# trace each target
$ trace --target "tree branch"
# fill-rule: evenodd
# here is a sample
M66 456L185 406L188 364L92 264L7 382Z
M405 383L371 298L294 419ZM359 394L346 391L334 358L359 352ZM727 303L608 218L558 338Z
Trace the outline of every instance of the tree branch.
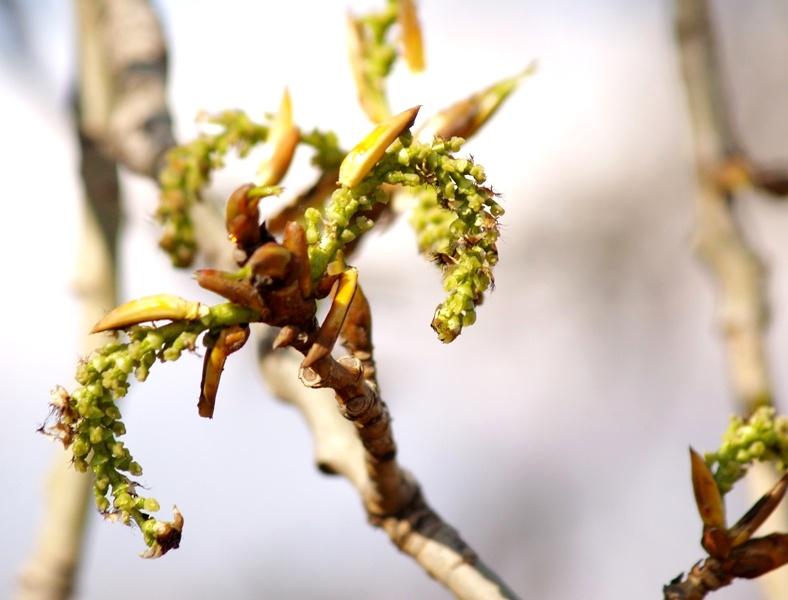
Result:
M344 420L326 393L298 385L293 361L281 362L282 353L266 353L261 359L261 368L279 395L294 403L304 414L314 433L317 463L323 471L344 475L358 490L371 521L386 532L398 548L415 559L430 574L460 598L516 598L515 594L491 571L476 556L459 534L429 507L416 480L398 466L388 411L378 394L374 379L364 379L365 370L359 362L338 362L330 357L319 360L309 373L301 373L312 387L333 386ZM165 152L174 144L169 113L166 104L166 46L157 21L146 0L75 0L78 14L81 53L80 90L82 109L81 131L111 159L140 174L156 178ZM54 497L67 496L82 516L85 494L58 491ZM59 597L68 597L79 553L72 551L67 586ZM68 529L69 543L79 546L81 542L80 527ZM62 515L52 522L63 531ZM323 394L323 402L315 402L313 396ZM101 302L102 310L115 301Z
M80 96L83 102L82 131L102 145L105 152L120 164L140 174L155 178L166 151L174 145L171 117L166 102L166 76L167 62L166 43L156 15L147 0L75 0L80 31Z
M756 173L765 171L753 166L742 151L728 108L707 0L676 0L676 34L692 126L698 185L696 196L697 216L695 238L696 251L711 273L718 290L718 321L723 336L729 375L741 414L748 417L759 406L773 404L773 387L770 379L764 339L768 318L764 267L760 259L748 243L735 213L736 193L743 185L760 185ZM788 572L781 571L764 578L769 595L775 599L788 597ZM751 479L751 495L756 498L768 484L763 481L766 472L762 466L756 466L757 477ZM779 530L788 530L788 512L783 509L774 513L780 521ZM699 562L689 574L707 573L714 565ZM769 469L768 480L775 481L774 471Z
M785 196L788 192L788 169L757 164L745 150L731 116L719 61L719 55L715 41L708 0L676 0L676 34L679 45L696 141L696 156L714 161L702 166L712 171L705 173L723 189L730 191L743 186L751 186L773 196Z
M314 445L314 457L316 466L321 472L331 475L336 474L347 478L356 489L366 489L368 481L364 460L364 451L351 423L342 417L337 410L334 395L330 390L306 388L298 379L298 371L301 359L300 355L292 350L271 351L272 335L263 335L258 342L259 367L264 380L273 394L282 400L294 406L304 418L312 434Z
M296 385L295 379L300 361L299 354L291 350L271 351L270 337L260 340L260 367L273 392L281 399L292 404L302 413L312 432L315 443L315 461L322 472L344 475L358 491L371 524L382 529L400 550L414 559L427 573L449 589L457 598L471 600L481 599L516 598L516 594L482 562L454 528L444 521L428 504L416 479L398 465L389 413L374 384L365 379L362 362L349 356L336 360L329 356L318 361L309 369L301 370L300 377L307 387ZM336 403L330 402L330 393L326 388L334 389ZM307 348L298 348L304 354Z
M736 199L731 179L725 173L739 153L739 146L734 135L723 91L706 0L678 0L677 5L677 35L694 136L695 158L699 184L696 200L697 213L696 250L712 273L720 292L719 321L725 340L731 380L743 414L748 415L761 404L771 404L772 389L767 370L763 338L768 319L764 289L764 270L760 260L748 244L734 213Z
M709 557L693 566L686 578L682 580L680 576L663 588L664 600L703 600L709 592L713 592L731 584L735 578L753 579L788 562L788 536L781 534L773 534L760 538L754 539L732 550L726 558Z

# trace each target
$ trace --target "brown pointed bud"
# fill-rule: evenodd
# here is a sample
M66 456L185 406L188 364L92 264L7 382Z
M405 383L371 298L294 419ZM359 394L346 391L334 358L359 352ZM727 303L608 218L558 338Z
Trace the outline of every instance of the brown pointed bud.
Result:
M155 526L154 533L156 541L148 550L139 555L143 558L157 558L162 556L172 549L178 549L180 542L184 523L184 519L177 506L173 506L173 520L170 522L158 522Z
M759 538L752 539L733 549L729 558L730 570L730 575L737 577L750 579L758 577L788 563L788 535L775 533Z
M414 0L400 0L398 3L398 11L397 18L400 26L402 53L406 63L412 72L418 72L423 71L425 66L422 33L417 14Z
M366 68L367 56L369 54L368 43L365 37L362 22L348 12L347 19L347 39L350 64L356 86L359 103L364 111L371 120L377 123L382 121L390 116L390 112L381 80L372 77Z
M91 333L113 330L124 329L137 324L164 319L171 320L197 320L209 314L209 308L199 302L189 301L177 296L165 294L160 294L130 301L114 309L93 326Z
M435 137L449 139L456 136L468 139L486 124L523 79L535 71L535 64L533 63L517 75L501 80L461 101L454 104L432 116L419 130L417 134L417 139L428 144Z
M256 276L274 279L283 279L288 273L292 256L291 252L284 247L275 242L270 242L258 248L251 256L246 264Z
M359 284L344 323L340 336L344 346L354 358L361 361L363 377L369 382L375 382L376 372L373 356L373 347L371 339L371 331L372 327L370 307L367 298Z
M199 286L218 294L232 302L252 309L260 313L261 320L265 320L269 316L269 311L254 286L247 280L236 275L215 269L202 269L195 272L195 278Z
M299 130L294 124L292 112L292 105L289 90L285 88L278 112L271 125L267 142L271 149L271 154L269 159L261 165L256 181L259 186L270 186L278 184L289 169L295 150L300 138Z
M305 229L298 223L291 221L286 226L284 232L282 245L291 252L297 263L298 275L299 289L303 298L309 298L312 294L312 284L308 251Z
M355 356L367 361L371 356L372 351L371 336L371 311L366 297L360 285L358 285L342 328L341 334L345 347Z
M284 325L272 343L272 348L275 350L284 347L290 346L296 339L299 333L299 329L290 325Z
M314 341L302 363L302 368L309 368L317 361L329 355L338 337L357 288L358 272L354 267L345 271L340 277L337 285L337 289L326 317Z
M221 376L227 358L230 354L239 350L245 344L249 337L249 325L234 325L222 329L216 340L210 347L204 359L200 396L198 406L198 412L201 417L212 418L214 411L216 397Z
M691 475L694 494L697 507L704 526L725 530L725 519L724 506L721 495L711 472L703 459L694 449L690 448L691 466Z
M730 552L731 544L726 529L725 523L724 506L721 495L711 472L702 457L691 448L690 449L693 491L700 516L703 522L703 531L701 541L702 546L712 557L723 558Z
M227 202L226 209L226 228L231 241L242 249L256 246L260 243L259 214L259 197L250 197L248 192L255 187L251 184L245 184L236 189L231 195Z
M385 153L388 147L401 135L411 127L419 111L420 105L406 110L380 123L351 150L340 165L338 182L343 186L352 187L360 183Z
M755 532L772 513L782 500L788 488L788 472L786 472L777 482L770 491L760 498L735 525L730 528L728 533L733 547L738 546L750 539Z

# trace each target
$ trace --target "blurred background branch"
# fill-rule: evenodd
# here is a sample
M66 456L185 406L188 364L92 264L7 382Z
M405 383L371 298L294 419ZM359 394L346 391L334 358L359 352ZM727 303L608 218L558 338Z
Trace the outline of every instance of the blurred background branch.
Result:
M62 600L72 596L83 552L85 520L90 503L91 477L74 469L67 454L58 448L55 454L45 490L45 502L36 545L21 574L18 598L25 600ZM116 163L105 155L89 137L78 131L80 154L80 171L83 184L84 200L78 259L74 284L80 304L80 331L89 331L93 324L104 315L106 308L117 304L116 282L117 278L117 239L120 220L119 186ZM84 338L80 352L85 354L107 341L107 336L90 336Z
M731 116L713 24L709 0L677 0L675 7L675 29L694 137L695 161L697 175L695 247L698 255L708 268L718 291L717 319L723 337L729 377L740 414L747 419L759 406L774 405L774 394L765 342L769 318L765 269L762 261L748 241L736 213L742 189L752 186L774 194L782 192L785 176L779 172L757 167L744 153ZM755 464L749 479L750 494L755 500L774 483L777 475L769 465ZM762 578L768 597L776 600L788 597L788 571L781 569ZM769 526L788 532L788 507L782 506L774 514Z
M149 177L156 177L164 155L174 144L171 119L166 98L167 55L164 35L155 12L147 0L74 0L79 31L81 130L103 148L106 154L128 169Z
M169 113L166 103L166 46L157 18L150 4L144 0L74 0L79 44L79 77L74 114L74 132L79 141L80 165L84 202L75 285L81 308L80 331L87 332L118 300L116 285L118 278L118 236L122 218L118 164L154 178L162 156L174 143ZM44 508L36 545L20 576L19 598L26 600L60 600L72 597L84 549L85 519L90 501L91 477L75 470L63 452L57 451L47 483ZM107 341L107 335L85 337L79 352L85 355Z

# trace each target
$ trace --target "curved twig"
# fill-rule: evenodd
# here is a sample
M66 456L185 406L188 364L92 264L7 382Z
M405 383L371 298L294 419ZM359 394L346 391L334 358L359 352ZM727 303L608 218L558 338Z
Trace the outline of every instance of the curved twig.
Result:
M374 383L365 378L362 361L348 356L338 361L328 356L316 362L310 369L302 370L300 376L305 386L298 385L294 378L301 360L298 353L291 350L271 351L271 339L264 337L259 344L260 367L273 392L281 399L294 405L306 419L314 438L316 463L322 472L344 475L359 493L371 524L382 529L400 550L414 559L428 574L450 590L458 598L467 600L514 599L518 596L492 571L487 567L453 527L444 521L428 504L417 480L399 465L388 411ZM335 403L330 402L328 388L335 392Z
M695 241L697 254L707 265L717 287L719 296L718 320L724 341L729 375L741 414L747 417L760 406L773 404L773 392L764 340L768 317L764 266L749 244L735 213L736 193L742 186L750 185L771 193L780 192L780 178L772 173L769 177L759 176L764 170L752 165L742 149L728 108L707 0L676 0L676 34L693 133L695 161L699 184L696 196L697 215ZM701 598L707 592L727 584L713 575L721 571L714 558L694 566L685 582L695 590L704 590L701 595L670 596L668 592L673 589L681 591L682 582L674 581L665 590L665 598ZM764 582L770 598L788 598L788 572L783 571L768 576ZM751 496L759 497L764 477L774 482L774 471L758 465L758 478L751 478ZM776 513L781 531L788 530L788 511L782 509Z

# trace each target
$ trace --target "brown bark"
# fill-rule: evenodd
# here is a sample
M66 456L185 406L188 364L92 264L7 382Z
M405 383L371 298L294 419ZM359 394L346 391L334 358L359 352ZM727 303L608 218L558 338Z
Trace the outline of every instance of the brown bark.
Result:
M260 365L265 378L276 395L295 406L304 416L315 439L315 461L322 472L344 475L357 490L372 525L381 528L401 551L410 556L430 575L461 599L474 600L518 597L499 577L487 567L453 527L444 521L428 504L417 481L399 465L389 412L362 360L348 356L337 361L330 355L318 361L309 369L300 369L300 378L307 387L295 385L291 377L296 374L300 362L299 355L291 350L270 351L270 337L260 341ZM335 406L330 395L325 393L329 388L334 392ZM304 346L299 348L303 355L308 348Z

